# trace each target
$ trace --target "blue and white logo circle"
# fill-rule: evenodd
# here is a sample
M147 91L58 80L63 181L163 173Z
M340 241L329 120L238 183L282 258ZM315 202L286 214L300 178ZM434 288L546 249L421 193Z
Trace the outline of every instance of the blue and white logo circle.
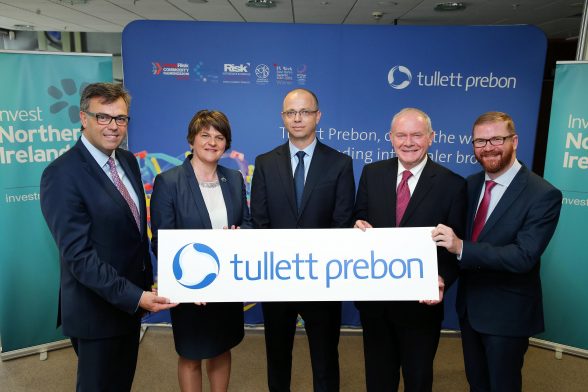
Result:
M388 74L388 82L391 87L395 89L403 89L409 86L412 80L412 75L410 71L406 66L398 65L391 68Z
M220 265L218 257L214 250L206 245L198 243L190 243L183 246L175 255L172 266L174 275L178 283L187 288L192 289L201 289L210 285L218 276L220 269ZM194 267L198 264L198 268Z

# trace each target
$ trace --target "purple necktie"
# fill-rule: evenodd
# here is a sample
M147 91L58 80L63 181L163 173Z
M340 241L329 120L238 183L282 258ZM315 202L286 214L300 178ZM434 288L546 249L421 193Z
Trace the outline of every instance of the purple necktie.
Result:
M493 181L489 180L485 182L485 189L483 197L481 202L478 208L474 221L472 233L472 237L471 238L473 242L476 242L478 237L484 226L488 213L488 208L490 203L491 197L491 189L497 184Z
M140 219L138 210L136 205L132 199L127 189L122 181L119 176L116 168L116 164L113 158L109 157L108 161L108 165L110 170L111 177L116 187L119 191L127 203L132 213L138 228L140 229Z
M405 170L402 174L402 179L397 188L396 216L396 226L398 227L401 221L409 202L410 198L410 191L408 185L408 180L412 175L411 171Z

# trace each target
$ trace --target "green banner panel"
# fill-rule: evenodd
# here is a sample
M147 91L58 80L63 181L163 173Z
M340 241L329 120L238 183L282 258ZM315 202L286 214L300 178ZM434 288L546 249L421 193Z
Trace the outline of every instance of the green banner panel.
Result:
M81 90L89 83L100 81L112 81L112 57L108 55L54 54L34 52L0 52L0 278L0 335L3 353L64 339L60 329L56 328L59 287L59 270L58 251L42 217L39 201L39 184L42 171L50 162L73 146L80 135L79 102Z
M546 330L539 338L561 344L587 350L588 346L588 301L588 287L586 283L588 272L588 177L588 62L558 62L556 72L545 169L545 178L562 191L563 197L561 214L557 230L542 259L542 276L544 299Z

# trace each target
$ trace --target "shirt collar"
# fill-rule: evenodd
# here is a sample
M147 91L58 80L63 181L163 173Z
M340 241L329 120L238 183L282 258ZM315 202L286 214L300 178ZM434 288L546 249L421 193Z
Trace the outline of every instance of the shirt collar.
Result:
M289 143L289 148L291 160L295 156L298 151L304 151L309 158L312 158L313 153L317 144L317 139L315 138L312 143L305 148L301 150L299 149L290 142Z
M398 171L397 176L402 176L402 173L406 170L410 170L411 174L412 173L413 177L417 178L419 176L423 169L426 164L429 155L425 155L425 157L421 162L411 169L405 169L405 168L400 161L399 159L398 162Z
M110 156L108 156L98 149L91 143L90 143L82 132L81 140L84 145L100 167L104 167L107 163ZM113 151L111 157L116 160L115 151Z
M495 179L493 181L502 186L508 187L522 166L520 162L515 159L515 161L511 167L504 173ZM488 175L488 173L485 173L485 181L492 180Z

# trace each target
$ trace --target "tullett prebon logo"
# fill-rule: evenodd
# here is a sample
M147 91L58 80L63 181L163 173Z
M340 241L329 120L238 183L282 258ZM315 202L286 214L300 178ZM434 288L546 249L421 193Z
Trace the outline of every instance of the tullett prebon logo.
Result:
M180 248L173 259L173 271L176 281L183 286L190 289L201 289L210 285L218 276L220 269L219 259L215 251L208 246L200 243L188 243Z
M405 88L409 86L412 80L412 74L410 70L406 67L402 65L396 65L389 70L388 77L388 83L392 88L400 90Z

